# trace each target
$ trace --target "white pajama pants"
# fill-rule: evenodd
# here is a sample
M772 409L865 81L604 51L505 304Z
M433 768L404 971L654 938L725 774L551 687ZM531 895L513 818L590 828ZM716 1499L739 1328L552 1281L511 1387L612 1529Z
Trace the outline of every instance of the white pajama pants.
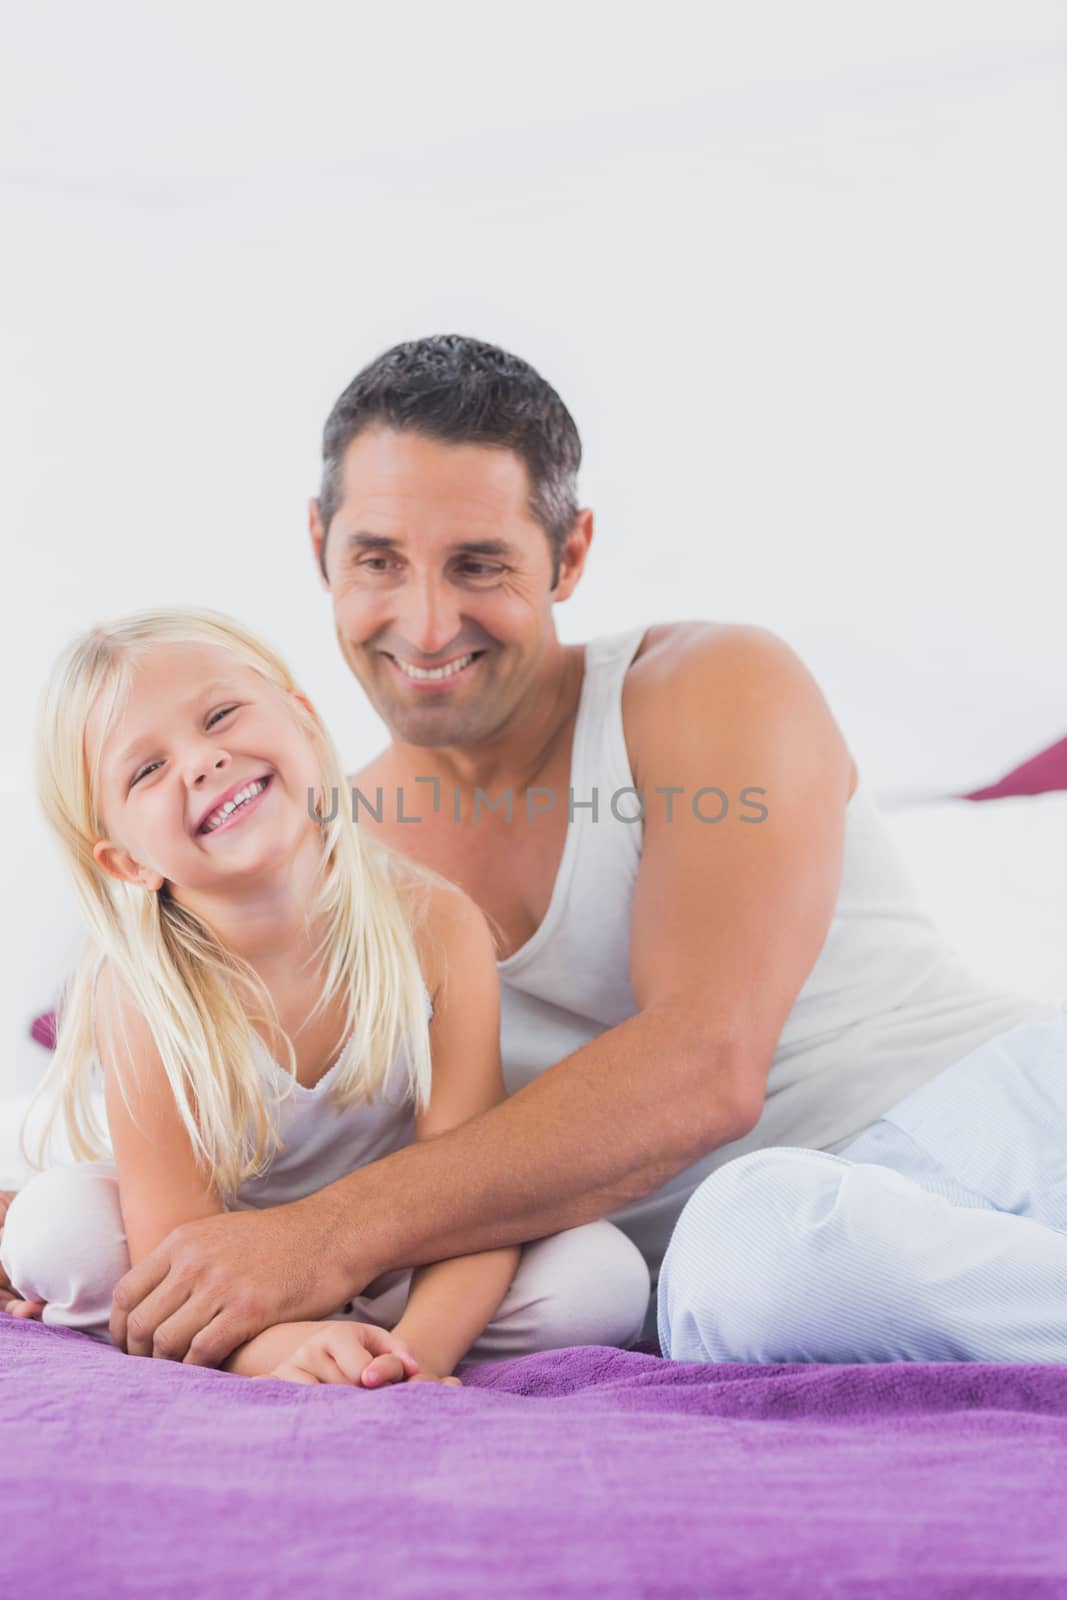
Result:
M713 1172L693 1194L680 1216L663 1262L658 1287L658 1329L662 1352L675 1359L710 1362L883 1362L906 1361L1067 1362L1067 1021L1027 1022L994 1038L905 1098L839 1155L798 1148L768 1148L746 1154Z
M0 1237L0 1263L21 1298L46 1301L42 1321L51 1325L75 1329L107 1342L113 1290L130 1265L113 1161L56 1165L32 1177L11 1202ZM650 1274L640 1251L617 1227L602 1219L524 1245L514 1279L494 1317L464 1359L472 1361L498 1360L587 1343L625 1347L639 1339L650 1296ZM327 1319L355 1320L390 1328L400 1319L408 1298L411 1270L403 1269L386 1273Z

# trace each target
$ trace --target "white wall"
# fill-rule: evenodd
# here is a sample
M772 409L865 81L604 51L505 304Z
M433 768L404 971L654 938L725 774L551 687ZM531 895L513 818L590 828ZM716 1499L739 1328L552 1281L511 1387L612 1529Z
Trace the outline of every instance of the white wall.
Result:
M584 589L558 616L565 638L681 615L758 620L789 637L819 674L869 781L882 792L972 787L1067 731L1063 450L1067 356L1067 83L1064 7L1032 0L626 6L547 0L522 8L473 1L389 8L320 0L300 6L38 2L11 19L0 72L0 174L3 196L0 526L3 530L0 783L11 798L24 792L33 695L61 643L94 618L148 602L201 601L238 613L282 645L354 761L382 738L341 665L305 543L305 499L315 487L319 428L335 395L364 361L398 338L454 328L498 341L529 357L561 389L585 437L584 499L599 512L597 544ZM7 916L2 1026L25 1008L25 919L43 872L38 842L10 836L1 873Z

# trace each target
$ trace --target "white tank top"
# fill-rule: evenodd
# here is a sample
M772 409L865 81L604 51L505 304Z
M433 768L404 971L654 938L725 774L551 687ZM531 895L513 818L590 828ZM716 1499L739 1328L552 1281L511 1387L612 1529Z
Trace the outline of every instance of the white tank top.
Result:
M919 905L908 870L874 798L861 779L847 807L842 878L825 944L782 1029L769 1074L764 1112L751 1134L716 1150L676 1176L657 1192L611 1215L644 1252L655 1278L672 1229L685 1200L708 1172L752 1148L787 1145L839 1152L903 1096L990 1038L1024 1020L1061 1013L1020 996L989 989L971 974ZM634 783L624 737L621 705L623 680L645 632L639 628L589 642L574 734L570 786L577 806L597 792L598 812L575 809L546 916L531 939L498 967L502 985L502 1057L509 1094L637 1010L629 979L632 900L642 845L643 824L616 820L610 800L619 815L635 815ZM714 797L702 803L713 816Z
M338 1106L330 1094L341 1054L313 1087L304 1086L274 1060L257 1035L254 1048L266 1098L271 1096L269 1111L283 1147L275 1151L265 1172L242 1183L227 1209L260 1209L288 1203L311 1194L358 1169L414 1141L414 1104L407 1090L407 1075L396 1071L397 1064L392 1062L384 1091L372 1102L344 1108ZM98 1104L98 1117L110 1151L99 1061L93 1057L93 1092ZM273 1097L292 1081L292 1091L275 1104ZM428 992L424 993L428 1020L434 1013Z
M269 1108L284 1148L274 1152L267 1171L257 1178L245 1180L228 1209L264 1208L285 1204L311 1194L356 1170L414 1141L414 1103L408 1094L394 1098L388 1088L372 1102L346 1108L338 1107L329 1094L339 1058L312 1088L304 1087L279 1065L256 1037L258 1064L272 1092L282 1089L291 1081L292 1089L285 1099ZM391 1069L390 1081L396 1081Z

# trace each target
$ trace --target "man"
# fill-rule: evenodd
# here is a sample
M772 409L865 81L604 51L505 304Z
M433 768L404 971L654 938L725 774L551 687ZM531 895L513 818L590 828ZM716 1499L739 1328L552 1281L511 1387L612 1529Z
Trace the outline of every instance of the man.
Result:
M356 377L326 422L322 492L311 508L311 542L343 657L388 727L390 744L351 780L358 823L457 882L482 908L499 940L506 1103L432 1142L407 1148L288 1208L214 1218L180 1228L118 1286L111 1334L130 1351L213 1365L271 1322L326 1314L385 1270L538 1238L606 1215L630 1232L656 1274L684 1206L658 1325L665 1350L698 1358L791 1359L787 1307L797 1295L828 1311L849 1273L848 1228L821 1257L794 1218L812 1198L833 1213L843 1149L946 1068L1032 1018L1025 1001L983 990L959 969L914 901L903 867L818 686L788 645L761 627L709 621L651 625L579 646L560 644L552 611L575 591L589 555L594 517L576 501L580 439L562 400L525 362L479 341L447 336L397 346ZM821 1354L826 1315L813 1338L793 1330L800 1358L865 1359L854 1323L852 1354ZM889 1181L935 1205L933 1195L887 1169L872 1168ZM730 1343L721 1332L724 1294L736 1312ZM780 1334L764 1339L770 1294Z

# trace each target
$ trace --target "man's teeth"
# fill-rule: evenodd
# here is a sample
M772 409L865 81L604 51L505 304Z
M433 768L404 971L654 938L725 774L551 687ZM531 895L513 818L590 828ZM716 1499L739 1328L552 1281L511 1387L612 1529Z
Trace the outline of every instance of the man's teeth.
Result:
M393 658L404 673L413 679L424 680L434 680L449 677L464 669L475 657L475 653L470 653L440 668L432 669L422 669L409 664L396 657Z
M203 825L201 831L205 832L210 831L217 827L242 805L262 792L266 785L266 780L255 780L214 811Z

